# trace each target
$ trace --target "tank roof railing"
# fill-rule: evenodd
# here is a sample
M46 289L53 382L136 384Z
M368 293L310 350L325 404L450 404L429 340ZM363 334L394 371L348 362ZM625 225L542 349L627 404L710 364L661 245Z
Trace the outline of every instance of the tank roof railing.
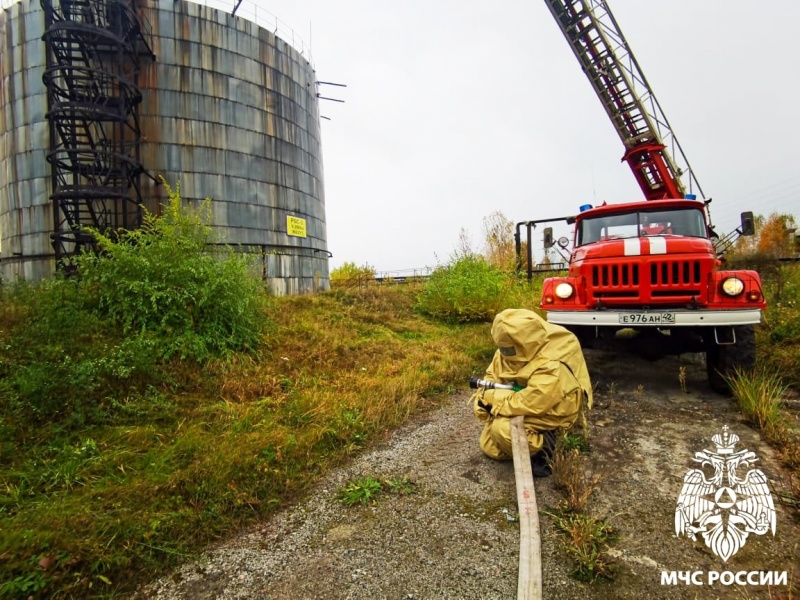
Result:
M236 11L236 16L243 18L269 31L289 44L296 50L314 67L310 45L292 28L254 0L242 0ZM194 3L202 5L231 14L238 0L187 0ZM6 9L21 0L0 0L0 9Z
M313 68L313 63L310 45L292 28L254 0L242 0L236 10L235 16L243 18L269 31L289 44L303 56ZM194 3L203 5L231 14L239 0L187 0Z

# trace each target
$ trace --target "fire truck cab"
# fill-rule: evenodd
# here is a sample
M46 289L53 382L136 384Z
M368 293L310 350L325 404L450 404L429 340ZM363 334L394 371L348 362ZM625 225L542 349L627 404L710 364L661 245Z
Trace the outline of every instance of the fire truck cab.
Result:
M755 329L765 305L760 279L756 271L726 269L721 257L737 236L754 234L752 213L743 213L741 226L720 240L713 232L703 191L675 135L606 0L544 0L548 8L601 103L624 148L622 160L628 164L645 198L640 202L592 207L585 204L577 216L566 219L575 226L567 276L545 279L541 304L549 321L569 327L587 347L624 338L641 355L650 358L686 352L705 352L710 386L727 392L726 377L737 367L752 367L755 360ZM532 232L538 224L561 219L519 222L516 233L518 268L522 269L521 225L527 228L528 279L532 273ZM546 247L552 247L552 230L544 235ZM563 250L571 243L565 236L558 242Z
M575 227L566 276L544 279L540 307L546 311L548 321L562 325L573 331L585 347L614 347L624 344L641 356L654 360L666 355L701 351L706 354L709 380L714 390L727 391L725 378L735 367L752 368L755 358L754 326L759 323L765 304L760 278L754 270L725 270L714 244L714 235L708 223L704 203L695 200L673 199L591 207L587 205L577 216L563 218ZM742 213L741 235L752 235L752 213ZM561 219L549 219L517 224L518 249L521 225L528 226L528 244L532 242L530 233L538 224ZM552 245L552 234L547 230L544 245ZM560 244L565 250L570 241L563 237Z

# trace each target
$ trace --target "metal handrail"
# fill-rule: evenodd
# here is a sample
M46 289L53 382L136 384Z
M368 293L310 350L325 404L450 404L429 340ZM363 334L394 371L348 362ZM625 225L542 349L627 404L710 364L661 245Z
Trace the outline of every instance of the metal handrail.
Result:
M305 43L302 37L287 24L253 0L242 0L236 10L235 15L245 19L269 31L289 44L303 56L313 67L313 63L310 45ZM207 6L230 14L239 1L235 0L186 0L188 1Z
M314 67L310 46L298 33L275 15L253 0L243 0L235 12L236 16L243 18L269 31L289 44L303 56ZM237 3L236 0L186 0L194 3L204 5L221 11L230 14ZM0 0L0 9L4 10L21 0Z

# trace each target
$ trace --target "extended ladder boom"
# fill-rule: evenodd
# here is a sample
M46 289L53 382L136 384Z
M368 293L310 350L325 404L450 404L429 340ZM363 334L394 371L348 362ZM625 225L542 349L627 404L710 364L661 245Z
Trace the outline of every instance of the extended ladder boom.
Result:
M623 158L629 165L647 200L684 197L686 192L705 197L662 110L605 1L601 0L545 0L603 105L626 149ZM687 174L688 189L680 179Z

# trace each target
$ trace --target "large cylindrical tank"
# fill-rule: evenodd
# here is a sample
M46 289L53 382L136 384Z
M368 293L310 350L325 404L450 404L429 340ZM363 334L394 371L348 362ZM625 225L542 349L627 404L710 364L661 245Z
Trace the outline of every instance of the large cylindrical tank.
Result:
M189 203L211 197L216 232L222 241L261 255L264 273L274 294L294 294L328 288L328 263L319 118L315 73L309 59L273 33L248 20L192 2L137 1L143 25L156 61L143 61L137 79L143 95L137 112L143 140L139 150L142 164L154 178L163 177L171 186L180 181L182 196ZM0 160L0 173L7 172L0 180L0 269L5 277L39 278L54 270L49 237L55 224L48 167L45 157L49 146L46 94L42 81L46 52L42 38L45 18L37 0L23 0L2 13L2 58L0 64L0 106L7 117L0 127ZM155 212L166 199L165 189L146 176L140 178L143 205Z
M42 79L46 62L45 48L41 38L44 32L44 14L37 0L25 0L0 11L0 277L4 280L19 278L34 280L50 276L54 270L53 249L50 239L54 224L50 193L50 171L46 158L50 144L49 127L46 119L47 107L47 95Z

